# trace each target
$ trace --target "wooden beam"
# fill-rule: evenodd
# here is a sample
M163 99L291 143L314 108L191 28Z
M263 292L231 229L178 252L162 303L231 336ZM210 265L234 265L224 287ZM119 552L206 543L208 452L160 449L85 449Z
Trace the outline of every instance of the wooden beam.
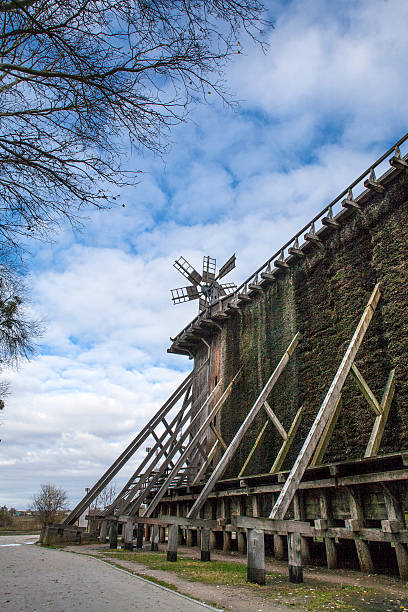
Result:
M217 438L224 450L228 449L227 448L227 445L219 432L216 428L213 422L211 422L210 425L210 427L213 432Z
M285 353L269 379L238 430L226 451L215 468L211 476L201 492L193 506L188 513L189 518L197 515L216 483L223 473L232 457L235 453L245 434L250 426L282 373L301 338L301 334L298 332L293 339Z
M327 423L324 431L322 435L316 448L316 450L310 463L310 467L321 464L331 438L334 429L337 423L341 410L342 403L341 402L341 394L339 395L336 406Z
M355 363L353 363L351 369L351 373L359 388L363 394L369 404L373 409L377 416L381 415L381 408L377 400L363 377L361 373L358 369Z
M364 539L357 538L354 540L355 544L360 566L361 571L366 572L372 572L374 568L370 550L368 544ZM364 526L364 517L363 508L358 489L351 488L350 486L349 491L350 509L351 519L357 523L362 529Z
M194 485L200 482L200 481L204 475L207 468L210 464L215 455L217 449L220 444L219 440L217 439L214 444L210 451L206 460L201 466L197 474L192 483L192 485Z
M258 435L255 442L248 455L238 475L238 477L240 477L244 474L245 470L249 463L264 434L267 427L269 423L269 420L266 420L266 421Z
M367 445L364 457L371 457L376 455L380 446L387 420L395 389L395 369L392 369L388 378L381 402L381 414L376 417L368 444Z
M301 421L303 415L304 405L302 405L299 409L295 417L287 436L287 439L283 443L280 449L273 465L269 473L274 473L279 472L282 466L288 452L296 434Z
M379 283L372 293L358 325L330 387L308 435L278 498L270 514L270 518L284 518L298 486L309 463L315 451L316 447L330 416L335 409L345 381L374 313L380 297Z
M283 439L283 440L287 440L288 435L277 417L271 408L268 402L265 400L264 404L264 408L267 414Z
M383 489L385 502L387 510L388 520L391 522L398 522L405 530L405 516L399 499L398 498L398 492L383 483L382 487ZM396 542L394 543L398 566L401 579L407 581L408 579L408 553L407 544Z

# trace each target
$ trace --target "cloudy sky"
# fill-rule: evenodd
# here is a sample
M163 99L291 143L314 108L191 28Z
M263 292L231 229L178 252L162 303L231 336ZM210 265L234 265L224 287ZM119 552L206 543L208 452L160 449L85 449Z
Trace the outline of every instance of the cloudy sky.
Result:
M33 246L29 282L32 289L32 307L37 317L45 320L47 328L38 357L8 375L13 391L0 418L0 504L27 508L41 483L54 482L68 491L71 507L83 496L84 488L93 484L185 376L193 364L185 357L166 354L170 336L176 335L196 313L196 303L172 306L169 289L185 284L171 263L182 254L199 268L204 254L211 254L221 264L235 251L238 266L226 280L241 281L407 131L406 104L408 97L408 2L404 0L332 0L270 0L267 4L275 28L269 35L270 48L266 54L250 46L227 67L226 80L241 105L235 112L218 102L195 108L188 122L173 130L171 148L164 162L150 155L129 157L129 164L144 171L140 185L121 194L127 208L89 215L84 232L76 234L65 228L52 245Z

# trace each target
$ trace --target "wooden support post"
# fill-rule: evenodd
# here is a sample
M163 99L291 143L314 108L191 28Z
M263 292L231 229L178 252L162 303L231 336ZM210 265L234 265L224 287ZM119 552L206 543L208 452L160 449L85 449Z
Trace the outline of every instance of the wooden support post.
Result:
M238 552L241 554L246 554L246 548L247 550L246 541L246 536L245 532L241 531L237 532L237 540Z
M328 537L324 537L325 548L326 552L327 566L330 569L337 569L337 552L335 544L335 538ZM327 520L327 525L331 527L332 521L332 513L328 496L326 491L322 490L320 492L320 514L321 518Z
M341 394L340 394L335 407L328 421L321 437L317 445L316 450L310 463L310 466L313 466L321 464L329 443L332 436L333 431L336 425L341 411L342 405L341 398Z
M178 525L168 525L168 540L167 557L167 561L173 562L177 561L178 536L179 529Z
M124 545L125 550L133 550L133 539L134 519L130 517L129 518L125 523L124 523L122 528L123 530L123 534L122 538Z
M232 536L231 532L225 531L224 529L223 534L223 552L228 552L231 550L231 546Z
M137 526L136 547L138 550L142 550L143 548L143 540L144 528L143 524L138 523Z
M159 526L157 525L152 525L151 532L151 551L158 551L159 537Z
M106 543L106 539L108 530L108 522L105 518L101 523L99 539L100 543Z
M381 406L381 414L376 417L370 438L364 456L369 457L376 455L380 446L385 427L388 417L390 408L394 394L395 388L395 384L394 380L395 376L395 368L390 372L382 398L380 406Z
M305 516L304 491L297 491L294 497L294 516L295 520L305 520ZM306 565L311 562L310 544L308 537L301 536L301 552L303 563Z
M359 492L358 490L351 487L348 488L349 494L351 520L354 521L354 531L364 527L364 514ZM373 572L374 567L368 543L357 536L354 540L359 561L361 571L366 572Z
M307 467L315 451L316 447L330 417L336 406L345 381L350 371L353 362L372 318L380 297L379 285L377 284L371 296L336 374L307 437L276 502L269 517L275 519L284 519L286 513Z
M301 338L301 334L297 333L277 366L255 402L235 435L228 448L213 471L211 476L202 490L187 516L189 518L195 518L204 503L213 489L217 481L224 472L233 455L234 455L246 432L254 420L260 409L262 407L287 364L297 345Z
M210 542L210 530L206 528L202 528L204 529L201 529L201 542L200 546L201 550L201 561L206 562L210 561L210 551L211 547Z
M186 532L186 546L191 548L193 545L193 530L189 529L187 529Z
M264 533L262 530L254 529L247 529L247 581L263 585L265 584L265 563L264 540Z
M303 414L304 406L302 405L299 409L295 417L291 427L280 449L273 465L269 473L277 473L281 468L299 427Z
M275 558L279 560L284 560L285 556L285 549L284 536L283 536L276 534L273 536L274 554Z
M160 526L159 529L159 542L161 543L165 543L165 528L162 526Z
M210 530L210 537L209 535L210 542L210 546L211 550L215 550L217 547L217 542L216 533L212 530Z
M397 490L389 485L383 484L382 485L388 518L389 521L394 521L400 524L400 529L405 529L405 518L398 495ZM398 542L394 542L395 549L399 571L400 577L403 581L408 581L408 553L407 544Z
M268 425L269 421L267 419L266 421L258 435L255 442L248 455L238 475L238 477L240 477L244 474L245 470L249 463L262 438Z
M289 578L290 582L295 583L303 583L303 570L302 566L301 545L301 538L300 534L296 533L288 533L287 539L288 541L288 558Z
M112 550L117 548L117 523L116 521L112 521L110 526L109 537L109 546Z

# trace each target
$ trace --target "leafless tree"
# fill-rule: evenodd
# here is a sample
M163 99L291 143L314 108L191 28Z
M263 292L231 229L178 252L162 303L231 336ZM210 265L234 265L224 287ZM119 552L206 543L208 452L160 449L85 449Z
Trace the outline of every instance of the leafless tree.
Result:
M97 497L94 501L90 508L92 513L96 512L99 510L103 511L105 509L113 502L116 497L117 491L115 481L105 487Z
M261 42L264 24L262 3L257 0L94 0L0 0L0 247L18 246L22 236L46 238L63 219L77 225L86 204L105 209L114 203L117 187L136 180L125 161L130 148L124 145L124 135L137 148L163 152L170 127L184 119L190 103L214 94L225 96L221 70L229 56L241 52L240 32Z
M58 512L66 509L67 505L67 493L63 489L59 488L53 484L42 484L41 489L38 495L34 496L32 505L33 510L37 511L41 522L44 525L55 522Z

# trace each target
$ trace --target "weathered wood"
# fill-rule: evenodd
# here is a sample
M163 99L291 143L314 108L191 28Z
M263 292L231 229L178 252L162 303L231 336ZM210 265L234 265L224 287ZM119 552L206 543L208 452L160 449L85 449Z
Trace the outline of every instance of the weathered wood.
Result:
M144 529L143 525L138 523L137 525L136 534L136 546L137 550L142 550L143 548L143 529Z
M244 420L236 434L205 485L187 516L192 517L196 516L220 477L223 473L232 457L235 453L245 434L252 423L287 364L297 345L301 338L301 334L298 332L293 339L284 355L277 366Z
M295 520L301 521L305 519L306 511L305 513L304 492L298 490L294 497L293 503L294 511L294 516ZM308 538L302 535L301 538L301 551L303 563L306 564L310 563L311 559L310 546Z
M123 536L122 538L124 545L125 550L133 550L133 536L134 524L134 520L133 518L129 518L124 524L122 528L123 530Z
M242 531L238 531L240 532L237 532L237 542L238 552L242 554L246 554L246 533Z
M200 528L217 529L219 525L218 521L214 519L196 518L191 518L179 516L164 515L159 519L146 519L146 521L152 522L158 520L162 523L167 524L176 524L182 527L191 527Z
M194 485L200 482L205 475L206 471L214 457L218 448L220 444L219 440L217 439L214 444L210 451L206 460L201 466L197 474L192 483L192 485Z
M284 537L281 535L276 534L273 536L274 554L275 558L278 560L284 560L285 556L285 546Z
M108 530L108 521L106 520L102 520L100 530L99 541L102 543L106 543L106 539Z
M231 549L232 537L232 533L228 531L224 530L223 533L223 552L229 552Z
M254 529L247 529L247 581L261 585L265 584L265 561L264 538L264 533L262 530Z
M377 400L374 395L355 363L353 363L351 369L351 373L354 379L365 398L376 414L377 416L381 416L381 408Z
M161 543L165 543L165 528L163 526L159 526L159 542Z
M168 540L167 557L167 561L173 562L177 561L177 553L178 543L179 529L178 525L173 524L168 526Z
M290 532L307 534L313 537L314 535L314 530L308 522L304 521L290 520L272 519L256 517L240 516L235 515L231 517L231 524L233 527L258 529L272 533L277 532L283 532L287 533Z
M324 540L326 553L327 567L330 569L337 569L337 552L335 543L335 539L330 537L324 536ZM320 514L322 519L327 521L327 527L332 524L332 511L330 505L328 496L326 491L322 490L320 492Z
M289 533L287 538L288 542L288 558L289 578L290 582L295 583L303 583L303 570L302 566L301 545L301 538L300 534L296 533Z
M304 409L305 405L302 405L297 412L287 436L280 449L273 465L269 473L274 473L279 472L282 466L288 452L292 444L302 419Z
M382 485L389 523L398 523L405 531L405 516L396 490L387 485ZM407 581L408 579L408 551L407 544L395 541L394 543L398 566L401 579Z
M210 423L210 427L213 432L220 443L224 450L224 452L227 448L227 445L222 437L220 433L216 428L214 424L215 423Z
M365 457L370 457L376 455L380 446L385 427L388 417L395 389L395 384L394 380L395 376L395 369L392 369L388 378L381 402L381 414L376 417L370 437L370 438L365 451Z
M354 540L361 570L364 572L373 572L374 567L368 543L363 539L355 538ZM347 490L349 491L350 509L351 518L355 520L363 527L364 525L364 515L359 493L357 489L351 487Z
M162 485L152 501L149 505L145 513L146 516L150 516L153 512L164 495L167 491L170 484L174 478L179 472L183 465L190 456L205 431L218 413L229 396L232 390L233 385L241 373L241 368L235 375L214 406L208 415L200 425L189 442ZM197 415L190 425L189 431L192 431L196 424ZM164 473L166 467L165 465L159 469L158 475ZM210 395L213 395L214 391L218 385L217 385ZM171 455L174 455L176 451L172 451ZM191 516L191 509L188 516ZM183 432L183 438L186 436Z
M191 529L187 529L186 532L186 546L191 548L193 545L193 530Z
M287 441L288 435L284 428L275 414L267 401L265 400L264 404L264 408L266 412L269 417L282 438Z
M109 536L109 546L112 550L117 548L117 532L118 530L116 521L112 521L110 525Z
M270 514L270 518L284 518L298 486L311 459L329 418L335 408L343 386L364 336L372 318L380 297L379 285L377 284L370 298L350 343L316 418L278 498Z
M331 438L334 429L337 423L341 410L342 405L341 398L341 393L334 410L330 416L322 435L318 443L314 454L310 463L310 467L321 464Z
M238 475L238 477L240 477L244 474L245 470L249 463L261 440L264 434L269 423L269 422L267 419L257 437L255 442L250 451Z
M211 556L210 549L211 549L210 544L210 530L206 528L202 528L204 529L201 529L201 542L200 546L201 552L201 561L206 562L210 561Z
M159 547L159 526L157 525L153 525L151 531L151 551L158 551Z

